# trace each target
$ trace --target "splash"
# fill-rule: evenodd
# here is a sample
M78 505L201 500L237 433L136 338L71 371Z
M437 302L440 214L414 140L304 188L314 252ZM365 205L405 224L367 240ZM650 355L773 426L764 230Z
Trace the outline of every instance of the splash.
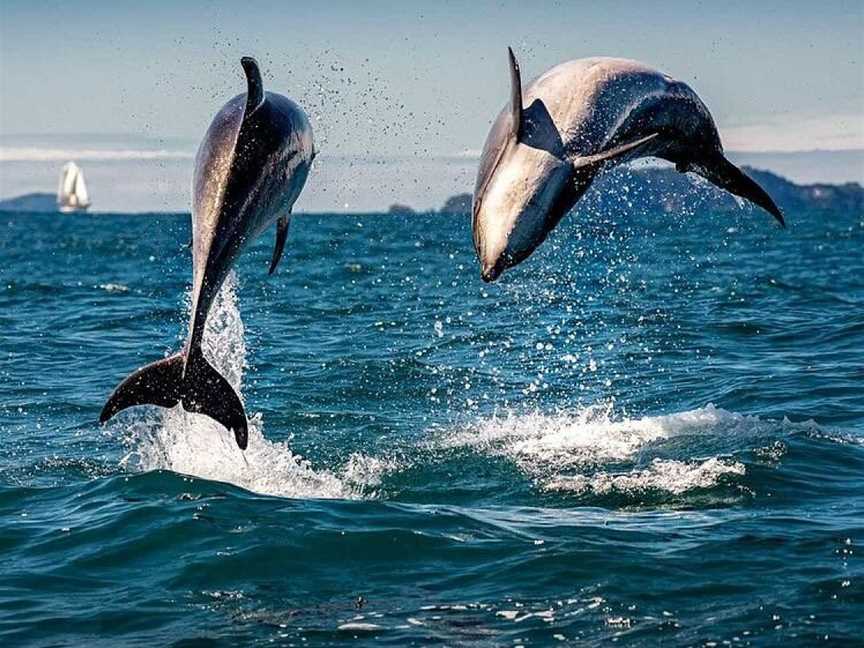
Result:
M524 415L511 414L482 421L469 428L445 436L444 447L468 447L485 454L504 457L514 462L520 470L533 478L541 489L605 495L613 493L626 494L655 491L677 495L688 491L713 487L730 477L741 477L747 471L742 463L719 456L677 459L654 458L644 467L635 466L639 457L650 452L653 443L679 436L709 436L714 433L751 437L771 428L772 424L754 416L745 416L708 405L703 408L668 415L631 419L614 417L612 405L606 404L586 408L577 412L547 415L537 413ZM609 464L621 464L630 463L630 469L617 465L610 469Z
M732 476L742 476L746 473L745 467L741 462L725 460L715 457L704 461L688 462L673 460L654 459L646 469L623 473L616 473L604 471L591 475L562 475L548 479L542 485L546 490L567 491L578 494L607 495L617 494L626 495L637 495L651 490L679 496L689 491L712 488L726 478Z
M269 441L263 437L263 422L260 414L249 414L249 445L243 454L223 427L205 416L187 412L178 406L169 410L152 409L144 418L127 427L126 436L130 451L122 462L125 466L142 471L166 470L232 484L260 494L302 498L338 498L351 499L373 497L384 473L391 467L387 461L356 453L338 470L315 469L310 462L292 451L288 443ZM246 354L244 328L238 307L236 274L232 271L227 278L208 318L202 347L205 357L229 382L242 397L242 383Z
M116 283L106 283L104 284L99 284L98 288L103 290L107 292L118 293L124 293L130 291L127 285Z

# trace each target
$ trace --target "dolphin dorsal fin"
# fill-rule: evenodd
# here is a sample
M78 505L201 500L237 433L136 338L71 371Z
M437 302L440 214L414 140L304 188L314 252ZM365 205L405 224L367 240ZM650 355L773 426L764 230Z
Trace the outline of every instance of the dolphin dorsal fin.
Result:
M509 46L508 51L511 85L511 101L512 133L514 140L518 141L521 131L523 110L522 97L522 89L520 68L513 51Z
M247 98L245 114L247 116L253 113L264 102L264 91L262 77L256 60L251 57L242 57L241 64L247 77Z

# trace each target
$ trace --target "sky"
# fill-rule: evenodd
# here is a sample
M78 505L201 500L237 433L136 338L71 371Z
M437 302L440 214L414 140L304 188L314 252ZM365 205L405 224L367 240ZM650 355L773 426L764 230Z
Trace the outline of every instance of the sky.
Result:
M829 1L622 2L618 1L455 2L298 1L266 2L251 0L213 1L0 0L0 199L31 191L54 191L61 164L72 158L84 167L96 209L124 211L187 210L194 152L212 117L229 98L246 90L239 57L253 54L261 65L267 88L291 97L309 113L320 155L296 208L314 211L372 211L400 201L421 209L438 208L449 195L472 190L478 155L492 121L510 94L506 46L515 48L525 83L554 65L573 58L604 55L638 59L692 85L713 113L726 149L799 182L864 180L864 2ZM814 150L847 151L829 158L793 153Z
M165 2L0 0L0 135L85 133L143 135L168 142L197 142L222 103L245 88L239 57L251 53L261 62L267 87L292 97L311 115L320 150L330 155L441 156L471 155L481 148L490 123L506 99L508 88L506 46L513 45L527 80L564 60L593 55L611 55L639 59L691 84L713 112L727 149L744 151L864 148L864 3L832 1L688 2L384 2L296 1Z

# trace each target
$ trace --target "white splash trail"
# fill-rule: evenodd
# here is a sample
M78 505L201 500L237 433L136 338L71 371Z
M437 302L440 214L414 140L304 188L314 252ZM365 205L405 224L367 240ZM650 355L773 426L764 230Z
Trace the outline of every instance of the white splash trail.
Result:
M360 454L353 454L338 471L316 470L309 461L293 452L287 443L270 441L264 438L260 413L249 416L249 445L244 455L236 446L232 436L219 424L202 415L189 413L178 406L169 410L155 409L141 420L128 426L126 433L130 451L123 463L141 471L162 469L235 485L257 493L296 498L340 498L349 499L373 497L383 475L391 466L389 462ZM208 318L203 344L204 357L223 375L242 397L242 382L246 353L244 330L237 303L236 276L233 270L227 278Z
M748 438L771 426L771 422L709 406L680 413L637 419L615 419L610 405L593 406L573 413L550 415L536 413L524 415L510 414L481 421L468 428L445 435L440 444L446 447L467 447L481 453L507 458L545 490L599 494L662 491L673 494L715 486L728 476L739 477L745 474L745 466L740 462L721 457L701 458L683 461L655 458L644 468L603 470L603 465L630 460L650 443L681 435L740 434Z

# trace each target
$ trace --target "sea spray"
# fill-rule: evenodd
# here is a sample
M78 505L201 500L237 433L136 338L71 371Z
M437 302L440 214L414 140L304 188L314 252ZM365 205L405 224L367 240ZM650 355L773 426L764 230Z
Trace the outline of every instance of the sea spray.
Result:
M288 497L340 498L350 499L374 496L382 476L391 466L390 462L353 452L344 465L335 470L313 468L310 462L292 451L287 442L266 440L263 435L263 421L260 413L249 413L249 445L245 453L240 451L222 426L208 417L188 412L178 406L170 409L153 408L127 427L126 442L130 449L123 461L124 465L143 471L166 470L211 480L229 483L257 493ZM247 368L244 328L238 305L236 273L232 270L226 279L208 317L202 348L207 359L243 398L242 388L243 372Z
M776 430L777 423L720 409L710 404L702 408L667 415L632 418L616 415L612 403L603 403L577 410L546 414L538 412L519 414L511 412L480 420L462 429L446 433L438 442L441 448L469 448L479 453L509 459L541 489L600 495L661 491L675 496L690 490L711 488L730 477L743 477L746 471L742 463L722 455L681 457L674 460L660 455L663 441L677 438L723 436L751 441Z

